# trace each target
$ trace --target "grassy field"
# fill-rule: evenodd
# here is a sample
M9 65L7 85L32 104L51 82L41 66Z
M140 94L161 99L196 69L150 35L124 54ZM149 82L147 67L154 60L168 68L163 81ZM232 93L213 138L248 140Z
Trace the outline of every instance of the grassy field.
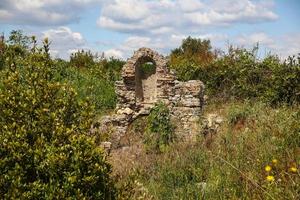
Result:
M141 151L136 159L128 158L122 159L127 163L117 166L118 175L122 177L119 181L124 185L131 185L131 192L124 192L123 199L140 196L146 199L300 199L300 175L299 171L300 153L300 106L284 106L273 108L263 103L255 101L231 101L226 103L212 103L206 106L206 113L216 113L225 119L217 134L206 137L199 134L199 140L194 143L174 143L164 154L147 154Z

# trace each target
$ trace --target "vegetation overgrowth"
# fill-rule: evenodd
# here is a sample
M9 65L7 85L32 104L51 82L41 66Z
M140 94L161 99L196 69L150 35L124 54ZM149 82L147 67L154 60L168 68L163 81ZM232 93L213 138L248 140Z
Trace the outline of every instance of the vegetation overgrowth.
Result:
M164 154L157 155L154 157L147 157L139 161L138 167L132 176L147 189L147 193L151 194L152 199L299 199L300 174L299 170L300 152L299 148L300 140L300 127L299 123L300 117L299 106L291 107L285 106L275 109L261 102L247 102L231 101L233 102L222 104L214 104L208 105L208 110L214 110L218 107L220 115L226 116L226 122L222 125L221 129L213 139L201 136L195 144L172 144ZM152 159L149 165L147 159Z
M42 48L37 47L34 40L32 48L10 39L4 50L4 66L1 72L0 101L0 197L6 199L65 199L69 198L78 199L114 199L116 193L113 182L110 176L111 166L107 161L103 150L96 142L96 138L88 134L95 115L94 102L88 100L89 95L80 97L70 83L66 81L56 60L51 60L49 52L49 42L46 38ZM22 39L20 32L12 32L18 35L17 40Z
M138 149L136 153L140 152L135 161L126 162L126 156L122 156L122 170L116 165L111 168L113 157L108 160L95 137L89 134L89 129L95 119L115 108L116 96L114 89L114 82L120 79L121 68L125 61L113 58L108 59L88 51L81 50L71 55L69 61L50 58L50 42L46 39L40 48L35 37L27 37L20 31L12 31L7 40L0 43L0 196L6 199L16 198L33 199L66 198L81 199L252 199L300 199L300 175L299 171L300 157L300 106L300 55L281 60L277 55L270 54L262 58L258 57L258 45L251 49L229 47L227 52L215 51L209 41L189 37L183 41L181 46L173 50L170 55L170 67L175 70L180 80L198 79L204 82L209 99L204 113L216 113L225 119L218 133L208 138L200 133L196 143L186 144L176 141L173 130L174 126L169 118L169 110L162 104L158 104L147 118L139 119L133 124L135 136L139 138L143 147ZM152 63L145 63L144 70L150 73L153 67Z
M144 140L145 146L148 151L161 152L163 152L170 143L174 142L175 138L174 129L174 127L171 122L170 116L170 112L167 106L161 102L158 102L152 109L147 119L147 126L145 131Z
M276 55L270 54L263 58L258 58L258 45L249 50L242 48L229 47L228 52L221 53L217 51L212 50L209 40L194 39L189 37L185 39L180 47L172 51L170 58L170 66L177 71L178 77L182 80L188 80L197 79L203 81L206 87L206 93L210 96L225 99L253 99L263 101L269 104L276 105L286 103L291 104L300 102L300 55L296 56L291 56L283 61Z

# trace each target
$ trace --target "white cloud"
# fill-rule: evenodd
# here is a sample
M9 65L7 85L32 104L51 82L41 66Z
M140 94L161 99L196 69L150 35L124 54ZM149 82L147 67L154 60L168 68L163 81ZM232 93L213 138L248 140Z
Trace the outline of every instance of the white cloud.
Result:
M274 45L275 41L269 36L266 33L262 32L259 32L248 35L244 34L243 34L239 36L236 38L236 42L241 45L252 45L256 43L258 43L262 45L266 45L270 47L270 46Z
M300 54L300 34L299 32L297 33L290 33L278 38L277 43L274 45L273 50L278 53L281 57L285 58L289 56L294 55Z
M188 32L207 27L228 26L238 23L256 23L276 20L279 17L273 12L273 3L266 3L266 1L271 2L270 0L251 1L249 0L231 0L227 1L219 0L210 0L206 1L194 0L163 0L159 1L153 0L112 0L102 6L101 14L97 22L98 26L113 30L123 32L150 34L166 33L175 30L182 32Z
M124 57L123 53L119 50L113 49L111 49L104 52L105 57L109 58L112 57L122 59L124 59Z
M268 52L274 53L281 57L283 59L287 58L289 56L293 55L297 55L300 51L300 33L295 33L285 34L281 36L271 36L263 32L255 32L257 33L247 34L243 34L239 35L232 40L234 43L242 46L247 48L249 47L253 47L256 43L260 43L259 44L260 49L265 51L262 56L266 53L270 53Z
M183 11L188 12L192 12L198 10L202 8L204 8L204 4L200 1L196 0L178 0L178 4L181 8Z
M184 39L189 36L188 35L180 34L171 34L173 35L169 35L158 37L134 36L128 37L124 42L117 46L107 51L110 53L116 53L116 55L123 55L121 56L117 56L124 59L130 57L133 53L133 52L142 47L146 47L151 48L167 56L170 52L170 50L180 46L183 39ZM191 36L195 38L206 39L210 39L217 47L217 43L224 40L228 36L226 35L220 34L214 33L216 34L194 35Z
M227 41L230 44L240 46L247 48L251 48L258 43L260 48L259 56L264 57L268 52L274 53L278 55L283 59L290 55L295 55L300 53L300 33L288 34L281 36L271 36L263 32L254 32L252 33L235 35L229 36L225 34L214 33L202 34L198 34L190 35L194 38L207 39L211 39L212 47L215 48L221 49L226 51ZM133 52L142 47L148 47L153 49L165 55L169 55L170 50L180 46L183 39L189 36L184 34L171 34L170 36L154 37L136 36L132 36L128 38L122 43L106 51L106 55L112 56L120 58L125 59L131 56Z
M64 25L76 21L80 20L80 13L85 9L95 4L99 4L99 8L100 6L101 0L63 0L65 1L57 0L1 0L0 5L0 23L13 24L32 25L36 26L59 25Z
M51 41L51 45L50 46L51 52L50 52L53 57L59 57L63 58L68 59L70 54L77 51L78 50L85 49L89 49L89 47L86 41L81 34L81 33L77 32L73 32L70 28L66 27L59 27L55 29L50 29L43 32L41 36L42 38L46 38L46 37Z

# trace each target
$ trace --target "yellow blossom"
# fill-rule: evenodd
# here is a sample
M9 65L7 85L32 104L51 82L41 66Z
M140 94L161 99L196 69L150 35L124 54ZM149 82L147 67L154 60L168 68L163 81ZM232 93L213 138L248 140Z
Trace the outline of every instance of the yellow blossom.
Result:
M296 173L297 172L297 168L296 167L292 167L291 166L290 171Z
M272 167L271 169L271 166L268 165L264 168L266 169L264 170L268 172L271 171Z
M277 164L278 162L278 160L277 159L273 159L272 162L273 164Z
M275 180L274 176L270 175L266 177L266 180L270 182L274 181Z

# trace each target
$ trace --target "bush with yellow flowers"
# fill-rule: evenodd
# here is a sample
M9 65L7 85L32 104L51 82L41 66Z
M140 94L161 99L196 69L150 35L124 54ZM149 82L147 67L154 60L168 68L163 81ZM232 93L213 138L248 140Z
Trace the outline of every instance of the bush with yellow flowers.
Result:
M97 146L94 138L87 135L92 122L93 114L93 107L87 102L77 102L76 93L70 86L55 81L55 67L49 55L49 42L45 40L43 49L38 49L31 52L24 59L14 62L14 66L7 66L1 79L0 90L0 196L5 199L105 199L114 199L114 188L110 178L111 166L107 163L102 149Z

